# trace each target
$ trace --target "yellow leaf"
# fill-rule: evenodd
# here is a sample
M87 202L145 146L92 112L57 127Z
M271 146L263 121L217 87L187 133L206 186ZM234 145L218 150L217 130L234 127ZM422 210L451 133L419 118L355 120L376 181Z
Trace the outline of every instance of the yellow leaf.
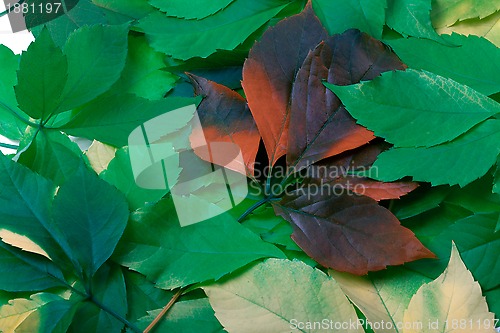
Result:
M488 311L488 307L480 287L462 261L456 247L453 242L451 256L447 269L435 280L422 286L413 297L404 315L404 322L421 323L420 328L415 325L411 328L405 329L403 333L440 333L444 332L451 333L495 333L494 324L494 314Z

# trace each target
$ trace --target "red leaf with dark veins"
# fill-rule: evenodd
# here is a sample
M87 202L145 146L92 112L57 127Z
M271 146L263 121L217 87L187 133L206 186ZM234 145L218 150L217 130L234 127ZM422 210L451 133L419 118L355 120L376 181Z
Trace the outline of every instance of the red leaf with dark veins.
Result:
M255 122L244 98L234 91L224 86L192 74L188 74L195 91L195 95L201 95L204 97L197 109L198 114L202 126L204 138L207 143L218 142L230 142L234 143L241 149L246 171L249 176L253 176L255 160L259 145L260 139L260 135L257 129ZM207 150L194 148L195 153L201 158L207 161L211 161L211 157L206 154ZM191 137L191 141L195 140L194 136L199 135L199 133L193 133Z
M360 31L353 29L329 38L308 55L296 78L293 88L292 95L289 130L293 135L289 136L287 155L287 164L297 171L320 160L358 147L375 138L372 132L357 124L343 106L338 98L328 89L323 86L323 80L339 85L355 84L363 80L370 80L386 71L404 69L405 65L400 60L389 48L379 41Z
M353 194L334 195L320 194L309 196L306 191L303 195L298 190L293 193L289 193L278 203L273 204L276 212L292 224L294 230L291 237L309 256L325 267L358 275L363 275L369 272L383 269L390 265L398 265L411 261L424 258L435 258L434 254L424 247L410 230L400 225L398 219L389 211L370 198Z
M288 126L292 88L296 74L310 51L314 49L320 42L329 36L314 13L310 2L301 13L283 20L265 32L260 41L253 46L244 65L242 85L250 107L260 133L263 139L271 166L282 156L286 154L288 143Z

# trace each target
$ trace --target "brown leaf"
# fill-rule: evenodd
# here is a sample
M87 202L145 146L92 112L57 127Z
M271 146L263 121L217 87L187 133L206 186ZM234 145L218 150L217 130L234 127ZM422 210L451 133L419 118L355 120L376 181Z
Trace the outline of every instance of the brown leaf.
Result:
M404 69L405 65L400 60L389 48L379 41L358 30L352 29L329 38L310 53L299 71L293 87L289 128L290 133L287 154L287 164L294 167L296 171L320 160L358 147L375 138L372 132L357 124L343 106L337 96L323 85L323 80L339 85L346 85L358 83L362 80L370 80L384 72L391 70Z
M224 86L192 74L188 74L195 91L195 95L202 95L204 98L197 109L203 131L205 141L209 144L215 142L231 142L237 145L241 150L247 173L251 177L254 173L254 166L260 140L260 136L251 113L244 98L234 91ZM194 145L196 154L201 158L207 161L212 161L206 150ZM196 140L196 136L201 135L201 133L193 133L191 137L192 142Z
M410 230L401 226L398 220L390 211L379 205L373 199L351 193L345 193L341 195L330 195L326 193L319 193L313 194L306 189L301 194L300 189L288 194L278 203L274 203L275 211L292 224L294 231L291 238L312 258L322 265L339 271L343 271L358 275L363 275L369 272L383 269L390 265L397 265L423 258L435 258L434 254L424 247Z
M242 84L252 113L264 142L270 164L273 165L282 156L286 154L288 142L288 127L291 93L294 80L297 73L308 53L313 49L323 40L327 38L327 33L314 13L309 3L302 13L280 21L276 26L269 29L264 33L260 41L255 44L251 50L243 68L243 79Z

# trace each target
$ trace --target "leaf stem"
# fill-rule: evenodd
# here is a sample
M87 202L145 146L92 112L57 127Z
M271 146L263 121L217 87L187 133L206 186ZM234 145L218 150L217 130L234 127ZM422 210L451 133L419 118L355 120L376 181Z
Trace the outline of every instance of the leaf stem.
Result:
M272 199L272 196L268 196L270 197L266 197L257 202L249 208L238 218L238 222L240 222L240 223L249 215L255 210L268 202Z
M158 323L165 315L168 311L175 303L180 296L182 295L183 291L182 287L174 295L169 302L162 310L146 329L142 332L145 333L149 333Z
M0 143L0 147L10 149L16 150L20 147L18 145L14 145L1 142Z
M38 128L42 125L35 123L34 123L23 117L15 110L10 107L1 101L0 102L0 106L14 115L14 116L27 125L30 126L37 128ZM1 14L0 16L1 18Z
M95 305L104 311L108 313L114 317L128 327L134 332L138 333L142 333L142 331L137 327L122 316L117 313L112 309L103 304L97 300L93 297L90 297L89 300Z

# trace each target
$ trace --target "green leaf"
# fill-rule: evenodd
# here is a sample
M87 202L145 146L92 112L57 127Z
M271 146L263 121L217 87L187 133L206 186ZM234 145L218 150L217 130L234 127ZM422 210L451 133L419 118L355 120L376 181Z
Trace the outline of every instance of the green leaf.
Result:
M213 279L218 279L224 275L260 258L285 256L276 247L264 242L257 236L242 226L228 214L223 214L206 221L184 227L179 225L172 199L168 198L160 201L152 206L147 206L133 213L122 241L117 251L116 260L121 264L145 275L159 287L166 289L171 289Z
M235 274L218 283L202 287L208 296L217 317L227 331L232 333L247 332L320 332L325 330L321 328L299 327L300 322L303 326L308 322L320 322L326 318L341 323L357 322L356 313L337 283L322 272L303 263L294 261L270 259L239 274ZM332 325L327 327L329 332L347 333L364 332L362 328L357 326L353 327L336 328Z
M47 29L43 29L41 33L22 56L18 73L18 83L15 89L19 106L22 110L33 118L38 119L45 119L51 115L57 108L60 101L62 91L66 84L68 64L65 56L59 48L53 42Z
M65 135L57 131L45 130L40 131L36 131L32 142L28 148L19 156L18 162L25 165L34 171L46 178L51 179L54 183L59 185L65 182L79 167L82 160L82 153L77 144L73 142Z
M144 98L153 100L162 98L173 88L178 77L162 69L166 66L163 60L165 55L154 51L147 43L144 37L129 36L129 51L126 64L121 77L111 89L115 92L124 93L131 93Z
M486 95L490 95L500 92L500 64L492 59L500 59L500 49L485 39L474 36L467 37L453 33L451 36L441 36L444 40L456 46L450 46L441 44L430 40L413 38L392 40L388 42L401 59L410 67L414 69L422 69L454 80L470 87Z
M67 124L61 125L60 129L72 135L100 141L118 147L122 147L127 145L129 135L136 127L141 125L146 121L170 111L190 105L199 103L200 98L185 98L175 97L167 98L156 101L152 101L129 94L123 95L114 95L101 97L83 107Z
M14 162L0 153L0 174L4 175L2 182L2 189L0 192L0 228L26 237L36 244L55 262L62 263L67 261L67 257L60 244L57 240L61 240L61 236L56 229L53 224L51 213L51 204L55 191L55 187L53 183L28 169L20 164Z
M162 190L154 190L141 188L136 184L132 169L128 147L124 147L116 152L115 158L110 162L107 169L102 172L101 177L109 183L113 185L121 191L127 198L131 210L135 210L143 206L148 202L155 203L163 197L168 191L168 189Z
M0 135L3 135L11 139L19 140L23 134L27 124L22 120L28 121L28 117L23 112L18 109L14 88L17 82L17 74L16 72L19 66L19 56L16 55L4 45L0 45L0 73L2 73L0 76Z
M393 181L408 176L412 176L413 180L429 182L434 186L445 184L464 186L484 175L494 164L500 151L500 120L492 119L484 122L458 138L449 143L427 148L394 148L380 154L373 166L370 176L382 181Z
M66 286L62 272L48 259L42 256L24 251L18 249L4 243L5 230L1 230L0 238L1 236L3 241L0 241L0 289L6 291L12 292L29 291L40 291L54 287Z
M351 28L356 28L371 35L376 38L381 38L386 15L387 0L313 0L312 3L314 10L321 21L325 26L327 30L331 35L341 33Z
M87 300L79 305L68 332L77 333L102 332L118 333L122 331L124 324L108 311L110 310L114 313L122 318L126 318L127 308L127 297L125 283L121 268L115 265L110 265L106 264L101 267L92 280L92 293L91 300Z
M128 25L112 26L93 25L81 28L70 35L63 51L67 58L68 64L68 79L61 98L62 102L58 107L57 112L62 112L81 105L93 99L108 90L119 78L125 64L127 52L127 39Z
M40 293L32 295L30 299L23 299L19 298L10 301L9 304L5 305L0 308L0 326L4 332L26 332L49 333L66 333L75 312L75 307L73 303L64 299L59 296L47 293Z
M494 179L494 183L493 190L494 193L500 194L500 155L497 159L496 168Z
M387 17L386 21L388 26L403 35L417 37L432 39L440 42L440 37L433 28L430 15L431 7L431 0L388 0L388 8L386 13Z
M329 275L333 277L346 295L362 312L366 317L367 321L374 323L391 323L393 328L389 329L389 324L385 325L386 329L375 330L376 332L393 333L403 333L403 330L397 327L403 323L404 311L410 302L412 296L422 284L430 281L430 279L414 272L400 267L391 267L388 271L372 274L366 277L356 276L348 273L336 272L329 269Z
M77 261L77 269L87 277L92 277L99 268L111 255L126 226L128 217L128 207L122 194L115 188L99 178L96 174L89 171L83 163L76 173L64 184L59 188L58 193L54 200L54 221L67 241L72 258Z
M482 294L481 289L478 283L474 281L474 277L461 260L460 255L455 245L453 243L451 257L448 266L444 272L434 281L422 286L413 297L404 315L404 321L411 323L420 322L425 323L430 321L437 322L437 326L431 330L427 327L420 329L405 329L404 333L413 333L442 332L451 330L469 333L477 333L479 332L490 333L496 332L493 327L494 318L494 314L489 312L487 304ZM465 319L467 324L462 328L460 324ZM453 325L453 322L458 322L456 329ZM486 327L485 323L489 323L492 326Z
M179 59L184 60L195 57L205 58L219 50L232 50L248 38L252 34L283 9L291 1L285 0L241 0L223 10L202 20L187 20L168 16L160 12L154 12L140 21L138 27L144 31L152 47L158 51L165 53Z
M499 10L500 10L500 3L496 1L472 0L433 0L431 16L433 23L436 27L440 27L453 25L455 22L467 19L480 17L480 19L490 15Z
M155 332L159 333L178 332L216 333L220 333L225 332L221 325L215 317L214 312L207 298L197 299L177 302L168 312L168 318L160 322L155 328ZM148 315L142 318L138 322L139 328L144 329L158 316L162 309L160 308L156 310L150 311Z
M391 210L396 216L400 220L412 217L433 209L439 207L439 206L450 192L451 190L449 186L439 186L437 187L427 188L419 187L418 189L398 200L393 202L393 206Z
M212 15L224 9L236 0L212 0L208 2L203 0L192 0L188 2L181 0L172 0L168 1L156 0L151 0L150 3L164 12L169 16L190 19L202 19Z
M149 3L149 1L141 0L130 0L126 1L116 0L92 0L93 4L103 9L107 17L113 16L110 14L112 13L117 16L121 16L128 19L128 21L136 20L145 17L155 9Z
M428 147L449 141L454 139L482 121L500 112L500 104L473 90L452 80L424 71L407 70L385 73L371 81L349 86L337 86L325 83L341 100L351 115L363 125L388 141L398 147Z

